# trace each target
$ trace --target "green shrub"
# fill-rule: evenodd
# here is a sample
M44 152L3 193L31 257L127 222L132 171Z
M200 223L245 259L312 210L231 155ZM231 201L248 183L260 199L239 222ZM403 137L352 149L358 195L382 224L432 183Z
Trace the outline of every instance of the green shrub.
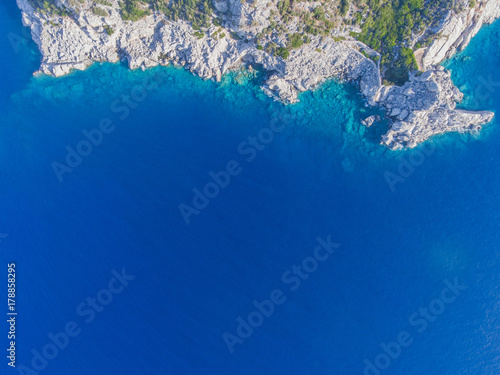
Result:
M281 47L279 47L276 51L276 55L284 59L288 59L290 52L287 48Z
M446 10L451 8L454 4L454 0L435 0L431 1L417 0L398 0L386 1L368 0L369 12L362 26L362 30L360 34L351 33L352 36L363 42L381 54L381 63L386 69L385 77L396 84L402 84L408 80L408 73L417 69L416 60L412 50L407 47L412 39L412 35L420 33L430 26L435 25Z
M113 35L114 31L110 26L106 25L105 27L104 25L104 29L106 33L110 36Z
M71 15L71 11L62 5L60 8L57 4L56 6L55 0L28 0L35 9L41 13L46 16L60 16L62 17Z
M221 21L214 17L214 7L211 0L148 0L154 9L164 14L167 19L174 21L183 20L191 23L194 29L207 28L213 24L217 26L221 26Z
M319 6L315 8L313 12L314 18L316 18L318 20L324 20L325 18L325 9L321 6Z
M108 17L109 15L109 13L105 10L99 7L94 6L92 9L93 13L99 16L104 17Z
M98 4L106 6L112 6L112 4L107 0L94 0L92 1L96 4Z
M290 38L291 47L293 48L297 48L301 47L304 43L304 40L302 35L298 33L294 33L296 34L292 34Z
M346 16L347 13L349 9L349 0L341 0L340 11L340 12L343 17Z
M125 0L120 4L121 12L121 16L123 20L129 20L134 22L150 14L150 10L145 10L141 8L139 0Z

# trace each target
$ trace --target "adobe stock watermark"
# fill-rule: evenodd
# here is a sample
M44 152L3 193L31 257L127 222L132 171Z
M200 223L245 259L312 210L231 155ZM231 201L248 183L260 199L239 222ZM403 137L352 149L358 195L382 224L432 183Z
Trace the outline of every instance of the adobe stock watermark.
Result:
M250 338L256 329L263 325L265 319L269 319L274 313L277 306L281 305L286 302L287 298L286 293L282 288L274 288L269 294L269 299L265 299L261 301L255 300L252 302L255 309L248 314L245 319L239 315L236 319L237 326L234 333L224 332L222 337L230 353L234 354L236 344L242 345L246 340ZM320 263L325 262L334 252L341 245L331 241L330 235L324 240L319 237L316 240L318 244L313 250L311 255L305 257L299 265L294 265L283 273L281 279L284 286L287 286L288 292L293 292L299 289L302 283L308 279L318 268Z
M61 331L55 333L49 332L47 336L49 341L40 349L35 348L31 350L32 358L30 363L31 367L26 366L22 364L17 367L18 375L38 375L48 367L50 361L56 359L63 350L67 348L71 340L75 338L81 334L83 328L82 323L79 324L75 321L68 321ZM114 270L110 271L113 276L109 281L106 288L99 290L94 297L89 297L78 305L75 310L77 316L82 319L85 324L89 324L93 322L97 314L101 312L113 301L114 297L121 293L128 286L130 281L134 280L135 276L127 274L124 267L120 272Z
M89 130L85 129L82 132L82 139L74 146L66 145L66 154L63 162L57 161L53 161L51 165L54 172L60 183L62 183L64 174L70 173L82 163L84 158L89 156L95 148L101 145L106 135L111 134L116 128L116 124L118 121L125 121L129 116L132 110L138 108L139 104L145 101L150 92L158 89L160 84L167 79L176 79L163 70L160 71L151 76L147 76L143 79L142 83L134 86L125 93L111 102L110 107L110 111L118 117L114 120L107 117L101 119L95 128Z
M290 120L290 115L273 116L269 125L261 129L254 135L241 142L237 147L237 152L239 156L243 157L243 162L235 160L231 160L226 163L225 169L215 172L211 170L208 174L208 182L201 188L196 187L192 189L193 195L190 204L180 203L178 208L182 217L186 224L190 224L193 215L198 216L222 191L228 187L233 178L241 174L245 165L254 161L259 153L266 149L273 141L277 135L284 131Z
M22 27L20 33L10 32L7 34L7 38L11 46L16 54L20 53L21 46L27 44L31 38L31 32L29 28L27 27Z
M426 159L434 153L436 148L433 142L424 142L418 149L412 150L407 154L400 156L398 159L400 163L395 171L390 171L386 170L384 173L384 177L392 193L395 192L397 183L403 183L414 174L415 170L424 163Z
M398 333L394 341L387 343L380 343L381 352L375 356L373 360L366 358L364 360L364 368L363 375L379 375L398 359L402 353L404 348L408 348L414 341L417 336L424 333L428 329L430 325L436 321L438 317L444 313L448 305L452 304L468 287L459 283L458 278L454 278L453 283L448 280L444 280L444 287L437 298L431 300L428 305L421 307L410 315L408 319L408 324L413 328L410 330L403 330ZM411 333L412 330L416 332Z
M500 88L500 82L493 81L492 74L489 74L487 79L480 75L477 79L478 83L474 91L475 97L482 101L487 101L499 86Z

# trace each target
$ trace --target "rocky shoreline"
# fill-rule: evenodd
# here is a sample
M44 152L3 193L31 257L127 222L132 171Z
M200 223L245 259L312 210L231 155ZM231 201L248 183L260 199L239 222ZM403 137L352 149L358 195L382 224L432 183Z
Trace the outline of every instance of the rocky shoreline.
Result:
M50 16L34 10L29 0L17 0L25 25L31 28L32 37L38 46L42 57L39 73L59 77L75 69L84 70L94 62L116 62L126 59L131 69L173 64L181 65L202 78L220 80L223 74L244 64L258 64L268 72L268 78L262 88L269 95L285 103L298 102L298 93L313 89L330 77L357 82L363 95L371 106L384 106L393 123L380 142L391 149L413 148L433 135L452 131L463 132L476 132L493 119L494 113L485 111L477 112L457 110L455 105L462 100L463 94L453 85L449 73L437 64L465 47L482 26L500 17L500 0L476 0L477 5L458 14L449 13L436 31L438 36L430 46L420 52L423 74L414 74L403 87L382 85L379 67L365 55L377 53L361 42L335 39L328 37L313 37L310 42L292 51L286 60L268 53L246 39L244 35L252 35L268 25L266 19L273 6L270 0L257 0L253 3L230 0L214 1L217 10L231 9L231 19L226 20L224 29L214 26L201 37L195 34L190 24L182 21L170 22L160 14L149 15L135 22L121 20L117 0L108 0L107 18L92 13L91 2L73 17ZM61 5L68 6L71 0L58 0Z

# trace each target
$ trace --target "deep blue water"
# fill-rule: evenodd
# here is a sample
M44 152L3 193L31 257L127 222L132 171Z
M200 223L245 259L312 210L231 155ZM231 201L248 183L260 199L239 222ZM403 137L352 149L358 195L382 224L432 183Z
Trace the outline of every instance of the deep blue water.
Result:
M10 369L4 356L1 373L79 374L364 374L367 360L383 367L382 374L498 374L500 370L499 234L500 218L500 129L497 119L478 135L447 135L435 138L416 151L389 152L377 144L384 127L365 129L359 121L375 111L365 107L355 88L330 81L314 92L303 94L299 105L283 106L264 96L258 86L259 77L249 78L240 72L227 75L222 83L201 80L182 70L168 67L132 72L122 65L100 64L62 78L32 77L40 59L34 43L27 40L14 49L7 36L25 36L16 5L0 4L1 51L0 132L0 260L7 278L7 263L16 262L17 286L16 369ZM483 29L466 50L444 65L453 70L453 79L466 95L463 108L500 111L500 22ZM234 159L239 173L186 225L178 205L193 205L193 189L200 189L213 180L209 173L223 170ZM246 319L256 308L252 301L269 299L274 289L281 289L284 299L252 334L229 350L222 334L237 335L238 317ZM112 121L99 144L59 181L52 163L64 163L68 146L75 150L85 137L82 132L98 128L103 118ZM314 253L317 236L341 245L294 290L281 277ZM136 276L113 295L107 289L116 271ZM380 346L397 340L408 344L388 357ZM442 298L447 281L456 281L468 288ZM76 336L61 340L58 350L49 337L67 329ZM258 149L248 144L259 133L274 139ZM159 87L140 91L145 78L160 79ZM138 98L125 117L123 94ZM4 322L2 341L6 353L8 324ZM385 180L389 172L398 177L392 186ZM92 309L88 306L97 295L103 301ZM433 308L426 319L419 308ZM283 131L273 133L268 130L271 124ZM410 160L417 166L405 171ZM52 358L43 362L37 353Z

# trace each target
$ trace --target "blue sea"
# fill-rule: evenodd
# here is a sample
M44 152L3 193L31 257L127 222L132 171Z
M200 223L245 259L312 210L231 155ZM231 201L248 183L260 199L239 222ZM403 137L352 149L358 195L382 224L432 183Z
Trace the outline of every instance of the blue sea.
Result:
M379 111L366 107L355 86L332 81L300 97L300 104L285 106L265 96L260 88L263 73L231 72L218 83L203 80L177 67L130 71L125 64L99 64L61 78L33 77L41 58L25 27L14 1L0 4L0 213L0 259L3 309L1 374L99 375L180 374L184 375L365 374L489 375L500 374L500 125L497 118L478 135L450 134L434 138L415 150L392 152L378 145L387 123L366 129L359 121ZM468 48L444 64L466 97L461 108L500 111L500 22L483 28ZM14 326L8 309L7 284L10 263L16 279ZM15 346L15 368L8 357L12 340ZM7 338L13 325L16 339Z

